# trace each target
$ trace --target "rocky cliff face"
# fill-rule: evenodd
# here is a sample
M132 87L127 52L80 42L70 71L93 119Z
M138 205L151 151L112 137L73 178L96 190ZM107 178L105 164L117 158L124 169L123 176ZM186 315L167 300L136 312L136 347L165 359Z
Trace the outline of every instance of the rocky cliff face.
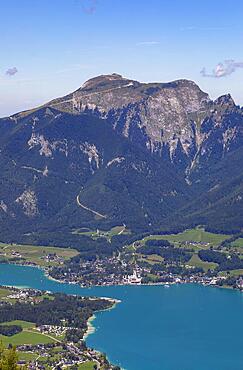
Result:
M187 175L201 162L207 161L212 157L223 157L228 151L242 144L242 124L243 114L242 109L236 107L232 99L229 95L222 96L214 102L192 81L180 80L169 83L152 83L146 84L126 79L118 74L95 77L88 81L79 89L66 97L52 101L47 105L62 111L78 114L85 112L90 112L102 118L107 119L115 130L136 144L139 144L151 152L168 159L184 169Z

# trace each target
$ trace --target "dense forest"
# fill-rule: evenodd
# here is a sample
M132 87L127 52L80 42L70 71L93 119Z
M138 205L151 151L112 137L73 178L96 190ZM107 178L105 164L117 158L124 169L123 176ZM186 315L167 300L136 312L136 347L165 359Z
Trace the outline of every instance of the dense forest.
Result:
M22 331L22 327L18 325L0 325L0 334L6 336L12 336L16 334L21 332Z
M22 320L32 322L34 322L37 326L46 325L66 326L73 329L68 330L67 333L69 340L77 341L82 338L87 328L87 321L95 311L106 309L112 306L112 302L104 299L92 299L60 294L55 294L52 299L45 298L44 300L38 303L31 304L27 303L21 303L17 302L13 305L8 303L0 305L0 323L4 323L15 320Z
M212 262L219 264L216 270L221 271L227 271L231 270L242 269L243 267L243 261L240 257L235 254L228 256L222 252L210 250L200 250L198 254L199 258L203 261Z

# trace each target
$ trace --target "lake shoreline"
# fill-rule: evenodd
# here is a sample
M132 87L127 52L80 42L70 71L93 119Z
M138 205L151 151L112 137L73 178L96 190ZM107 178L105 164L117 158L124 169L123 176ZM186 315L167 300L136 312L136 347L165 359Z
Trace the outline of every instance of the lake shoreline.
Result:
M49 280L62 284L66 284L78 286L78 287L86 289L109 287L124 286L165 286L169 287L174 285L195 284L223 289L243 292L243 289L237 288L239 287L235 288L231 286L212 284L208 284L200 282L192 282L188 281L184 282L185 281L179 282L160 282L138 283L133 283L131 284L127 283L103 285L91 285L83 286L81 285L77 282L73 282L62 280L57 279L52 277L49 272L50 268L43 266L35 264L23 263L14 263L6 261L1 263L4 264L15 265L19 266L36 268L42 270L44 273L45 278L46 276ZM109 297L102 297L105 299L109 299ZM119 304L119 299L118 302Z
M192 282L188 281L178 282L161 282L137 283L133 283L131 284L127 283L104 285L99 285L83 286L78 283L65 281L56 279L52 277L49 273L48 268L43 268L40 266L37 267L41 269L44 271L45 276L49 279L59 283L65 284L71 284L76 285L82 288L104 287L123 286L165 286L169 288L171 286L175 285L192 284L196 284L194 283L204 286L209 286L218 288L223 289L238 291L242 291L242 289L232 287L232 286L212 284L210 284L199 282ZM108 297L103 297L106 298Z
M90 297L109 297L114 302L116 297L123 303L114 310L103 314L97 311L95 321L90 318L89 322L96 330L87 325L90 330L84 329L86 342L89 349L93 348L96 353L106 353L109 362L130 370L148 370L146 369L157 370L156 364L163 362L165 369L177 370L182 365L186 368L188 361L188 353L186 347L181 345L181 340L187 332L187 348L193 345L195 349L195 355L204 359L202 364L198 364L197 370L214 370L216 361L222 370L228 370L222 365L232 360L234 370L241 370L243 355L238 349L243 328L242 313L242 295L232 290L226 289L216 289L198 284L178 284L166 289L160 284L133 286L112 286L89 289L83 289L78 285L61 284L44 277L43 269L28 268L16 265L5 264L0 267L0 283L4 286L26 287L27 288L64 294ZM237 339L237 346L234 342L229 343L227 339L232 331ZM202 357L206 350L210 352L211 347L215 349L210 358ZM208 336L208 331L214 324L217 335ZM227 312L234 312L234 315L225 316L223 309ZM196 366L193 362L187 370L194 370ZM146 351L150 342L151 351ZM218 338L219 334L222 339L219 344ZM140 335L147 332L148 336ZM170 335L173 327L173 336ZM225 349L230 347L230 352ZM197 319L200 312L200 320ZM180 357L180 363L176 360Z
M94 325L92 323L96 318L95 314L94 314L88 319L87 324L87 329L84 334L83 339L85 342L88 337L89 336L94 333L95 333L96 329Z

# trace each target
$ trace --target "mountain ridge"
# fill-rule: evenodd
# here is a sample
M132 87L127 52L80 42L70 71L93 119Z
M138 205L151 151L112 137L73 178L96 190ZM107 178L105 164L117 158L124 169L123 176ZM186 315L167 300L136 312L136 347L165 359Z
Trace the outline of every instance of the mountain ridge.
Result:
M226 94L213 101L193 81L179 80L168 83L142 83L125 78L117 74L99 76L89 80L73 93L53 100L37 108L0 119L0 162L2 170L0 177L0 224L5 231L1 233L3 240L9 234L15 235L14 240L39 230L58 232L65 226L70 231L84 227L108 228L114 225L125 223L132 231L167 230L199 224L224 230L233 230L237 215L241 216L243 182L241 164L243 141L243 109L236 105L230 95ZM236 232L242 229L243 223L240 219L235 226ZM231 215L231 221L227 221L227 207ZM80 208L77 199L84 206ZM227 194L221 189L227 189Z

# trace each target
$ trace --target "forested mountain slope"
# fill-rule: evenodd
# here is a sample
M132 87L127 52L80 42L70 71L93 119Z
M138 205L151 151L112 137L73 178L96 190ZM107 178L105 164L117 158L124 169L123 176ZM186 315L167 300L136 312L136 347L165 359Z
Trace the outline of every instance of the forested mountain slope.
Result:
M0 227L2 240L22 240L24 236L36 233L52 233L55 242L55 235L65 228L68 232L81 227L109 228L115 225L126 224L133 232L152 231L156 229L167 230L201 224L218 231L239 231L243 226L243 168L242 164L243 144L243 109L235 105L229 94L212 101L193 81L180 80L165 84L159 83L143 84L114 74L93 78L73 93L52 101L38 108L0 119Z

